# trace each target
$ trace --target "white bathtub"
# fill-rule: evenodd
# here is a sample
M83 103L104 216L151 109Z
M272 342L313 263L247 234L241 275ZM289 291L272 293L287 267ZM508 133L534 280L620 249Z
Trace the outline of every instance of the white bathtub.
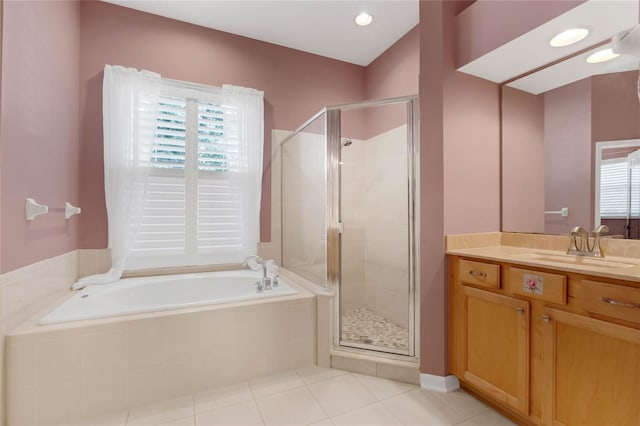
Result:
M92 319L200 306L236 302L240 301L290 295L298 292L281 280L278 287L258 293L255 284L261 277L261 273L247 270L213 272L123 279L108 285L91 285L80 291L48 314L37 323L41 325L72 321Z

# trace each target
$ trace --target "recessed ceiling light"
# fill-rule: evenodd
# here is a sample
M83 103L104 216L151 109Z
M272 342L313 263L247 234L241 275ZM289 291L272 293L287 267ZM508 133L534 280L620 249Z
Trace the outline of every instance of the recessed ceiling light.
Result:
M614 53L611 48L606 48L608 49L603 49L596 52L590 55L585 61L591 64L595 64L600 63L611 60L619 56L618 54Z
M359 26L366 26L372 23L373 19L373 17L369 14L365 12L361 12L355 19L355 23Z
M553 37L549 43L551 47L561 47L568 46L572 44L576 43L582 40L589 34L589 30L582 28L573 28L564 31L560 33Z

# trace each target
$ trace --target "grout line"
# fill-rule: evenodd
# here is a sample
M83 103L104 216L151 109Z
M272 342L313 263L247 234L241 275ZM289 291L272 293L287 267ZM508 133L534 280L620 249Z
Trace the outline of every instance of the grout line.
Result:
M333 422L328 414L318 399L312 391L310 387L303 381L307 390L311 395L318 405L323 413L325 414L326 418L330 420L332 424ZM298 374L296 370L296 374L300 377L299 374ZM337 377L341 377L343 376L339 376ZM321 382L316 382L319 383Z
M193 425L195 426L197 422L196 417L195 398L195 392L191 394L192 400L192 405L193 421Z
M252 401L255 405L257 408L260 415L261 419L263 425L267 425L266 424L263 413L262 412L258 403L258 401L251 386L250 381L247 381L247 384L251 393L253 399Z

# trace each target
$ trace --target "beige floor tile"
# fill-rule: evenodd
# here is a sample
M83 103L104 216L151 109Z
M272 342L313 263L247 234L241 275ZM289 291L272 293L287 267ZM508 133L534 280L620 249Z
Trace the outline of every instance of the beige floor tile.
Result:
M459 424L461 426L516 426L516 423L511 422L511 421L493 410L489 410L479 415L473 417Z
M309 388L327 414L331 417L356 409L377 401L352 375L345 375L333 379L309 385Z
M251 389L248 383L242 383L234 385L227 386L211 389L195 394L195 409L196 413L204 411L219 409L238 404L250 401L254 399Z
M250 382L251 389L256 398L267 396L286 391L304 386L304 384L300 377L294 372L290 372L288 373L280 374L256 380Z
M157 424L157 426L194 426L195 424L195 417L196 416L192 415L187 417L171 420L170 421Z
M402 426L402 423L387 409L379 402L366 406L356 410L348 412L332 418L334 425L339 426Z
M325 419L325 420L309 425L310 426L335 426L335 425L331 419Z
M187 396L153 403L131 409L129 415L127 426L146 426L157 425L193 416L194 410L193 396Z
M254 400L220 409L200 412L196 414L196 425L201 426L260 426L264 425L262 417Z
M456 412L460 419L463 420L473 417L490 410L489 407L461 389L453 392L445 393L432 392L432 395L436 398L440 400Z
M352 375L370 392L379 400L385 399L396 395L418 389L418 386L411 385L406 383L399 382L392 380L377 377L355 374Z
M97 416L83 419L75 421L76 422L67 423L66 426L124 426L126 423L128 415L128 411L120 411L120 412Z
M300 388L258 399L257 402L265 423L268 426L286 425L297 426L311 424L325 419L328 417L311 393L307 388Z
M405 425L410 426L446 426L455 424L465 419L458 415L448 406L428 392L421 390L417 390L398 395L382 401L382 404L397 418Z
M300 376L304 383L308 385L314 383L330 379L344 375L349 373L342 370L327 368L311 365L311 366L300 368L296 370L299 376Z

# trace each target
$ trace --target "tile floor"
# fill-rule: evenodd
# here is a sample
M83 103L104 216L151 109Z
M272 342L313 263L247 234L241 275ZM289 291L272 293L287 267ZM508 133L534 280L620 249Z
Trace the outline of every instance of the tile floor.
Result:
M203 426L251 426L258 425L367 426L420 425L503 426L515 424L461 390L446 394L425 391L409 384L332 369L312 366L258 380L210 390L187 396L132 409L125 412L77 423L72 426L88 425L97 426Z

